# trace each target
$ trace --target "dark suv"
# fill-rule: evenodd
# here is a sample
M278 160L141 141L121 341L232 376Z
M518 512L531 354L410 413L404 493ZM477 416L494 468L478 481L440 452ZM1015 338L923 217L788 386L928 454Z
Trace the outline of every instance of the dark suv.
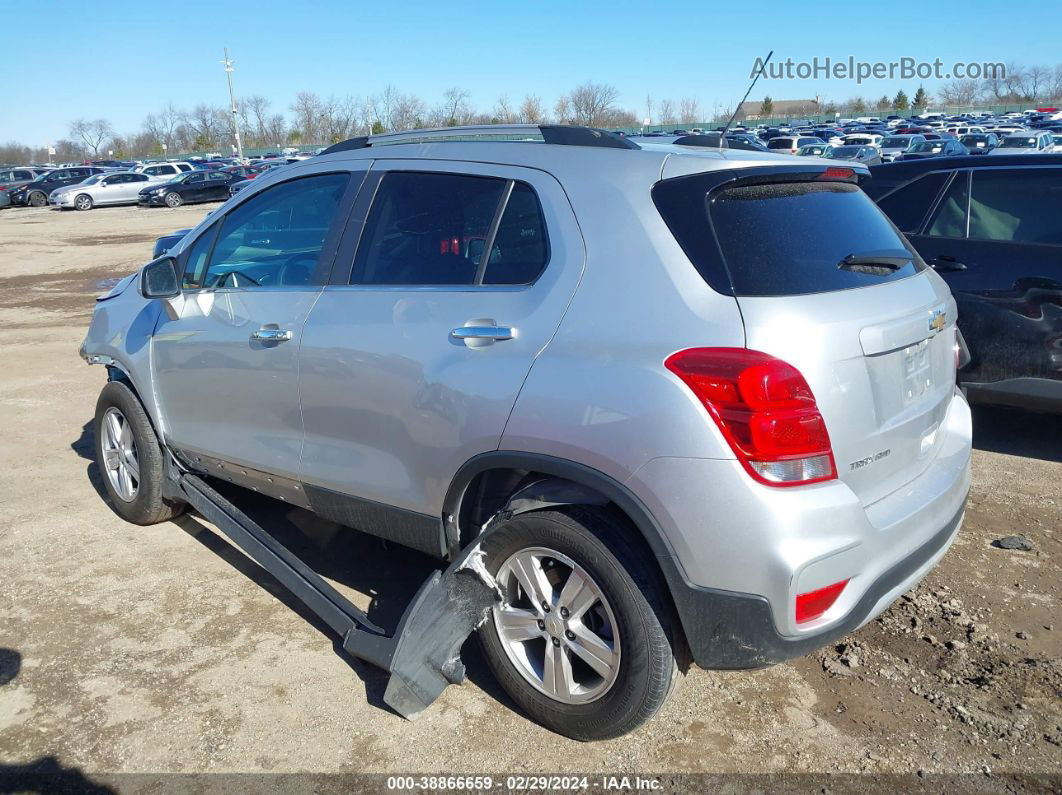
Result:
M970 361L958 375L971 400L1048 411L1062 411L1062 162L1062 155L1044 154L1032 158L1022 155L974 156L908 161L873 167L865 190L907 236L924 259L947 281L958 303L960 328L969 347Z
M11 192L12 204L16 205L40 207L47 206L50 193L54 190L81 182L88 177L106 171L105 168L90 166L78 166L80 167L61 168L51 171L24 185Z

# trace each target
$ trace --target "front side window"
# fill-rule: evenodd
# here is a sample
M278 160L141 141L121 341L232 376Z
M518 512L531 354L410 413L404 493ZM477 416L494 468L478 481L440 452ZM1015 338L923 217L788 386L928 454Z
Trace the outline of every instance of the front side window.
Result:
M256 195L228 213L224 219L205 271L193 276L195 287L236 287L245 288L311 285L327 233L334 220L343 193L349 181L349 174L328 174L297 179L277 185Z
M969 196L969 172L958 172L948 188L935 213L926 231L926 235L936 237L965 237Z
M1062 226L1058 223L1062 215L1062 169L1053 168L1041 169L1030 168L1001 170L975 171L971 188L969 238L1019 243L1062 245Z
M879 201L879 206L900 230L906 233L916 233L948 176L948 172L938 172L925 175L896 190Z

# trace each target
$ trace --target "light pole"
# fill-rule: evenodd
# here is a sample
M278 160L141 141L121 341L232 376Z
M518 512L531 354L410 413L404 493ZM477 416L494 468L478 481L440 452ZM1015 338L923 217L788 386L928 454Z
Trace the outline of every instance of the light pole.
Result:
M224 59L221 63L223 64L227 74L228 86L230 97L233 127L235 136L238 159L242 164L243 156L242 143L239 130L237 108L235 100L231 75L234 70L233 63L228 56L227 47L224 50Z

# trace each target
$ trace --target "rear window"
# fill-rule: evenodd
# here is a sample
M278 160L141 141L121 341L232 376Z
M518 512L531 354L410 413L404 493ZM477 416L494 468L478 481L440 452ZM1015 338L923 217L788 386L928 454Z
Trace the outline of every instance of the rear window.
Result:
M767 146L770 149L777 149L784 148L786 149L793 148L793 138L777 137L768 141Z
M910 277L926 267L876 205L855 185L839 182L782 182L726 188L697 199L688 192L696 185L679 186L680 179L660 183L653 192L657 207L687 255L714 290L739 296L775 296L811 294L871 286ZM876 270L872 273L839 267L846 257L867 255L874 252L912 257L910 261L893 271ZM713 229L718 248L712 240Z

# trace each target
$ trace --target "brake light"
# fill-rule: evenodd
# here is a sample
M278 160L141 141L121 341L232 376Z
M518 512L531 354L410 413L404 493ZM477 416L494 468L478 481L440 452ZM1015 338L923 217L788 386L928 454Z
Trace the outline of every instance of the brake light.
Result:
M821 616L834 604L849 581L849 579L842 581L817 590L801 594L796 597L795 611L795 620L797 624L809 622Z
M831 166L826 168L818 178L822 180L845 179L853 179L855 175L854 169L842 167L835 167Z
M809 385L799 371L788 363L762 352L738 348L692 348L672 354L663 364L679 377L702 403L741 463L756 481L771 486L804 485L834 479L837 475L829 435Z

